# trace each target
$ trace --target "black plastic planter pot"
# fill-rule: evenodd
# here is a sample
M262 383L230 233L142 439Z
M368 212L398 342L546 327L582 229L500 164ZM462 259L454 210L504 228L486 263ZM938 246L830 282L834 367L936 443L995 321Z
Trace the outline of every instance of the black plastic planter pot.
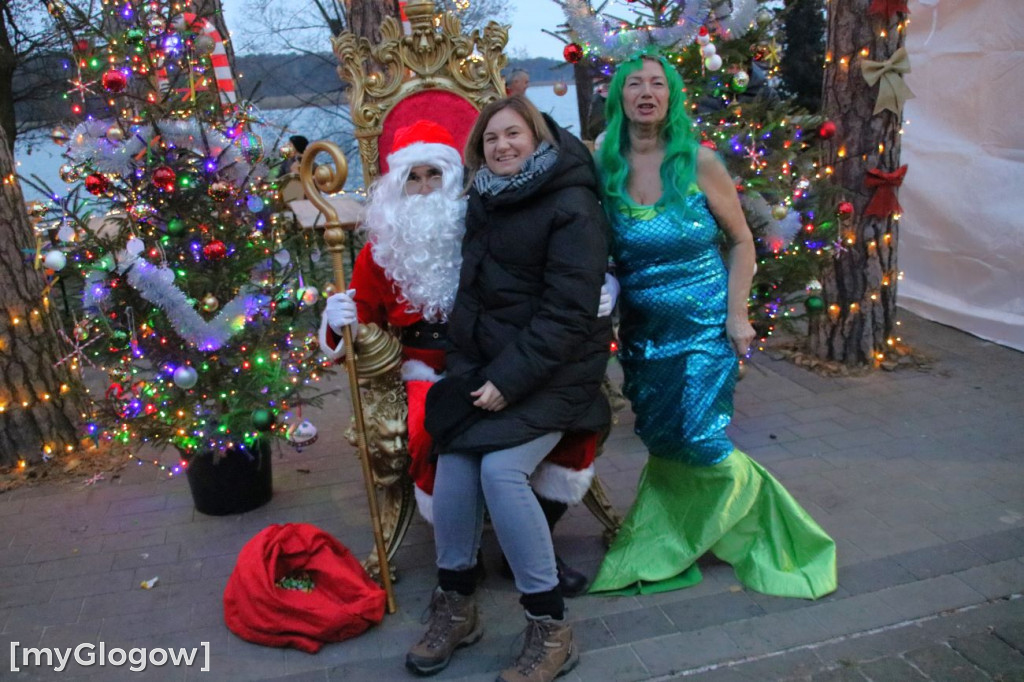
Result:
M272 486L271 449L267 440L261 440L250 446L240 445L226 451L224 455L214 458L212 453L201 453L192 457L186 470L186 474L196 510L204 514L218 516L243 513L259 507L271 500L273 492Z

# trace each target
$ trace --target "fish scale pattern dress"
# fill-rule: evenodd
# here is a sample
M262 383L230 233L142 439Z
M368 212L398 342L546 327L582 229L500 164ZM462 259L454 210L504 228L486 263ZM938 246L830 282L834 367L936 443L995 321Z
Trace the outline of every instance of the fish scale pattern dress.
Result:
M659 592L693 585L702 579L695 561L708 551L732 565L741 583L762 593L815 599L836 589L835 544L770 473L733 446L725 432L732 415L738 361L725 332L728 275L720 251L721 233L702 193L697 188L677 207L627 205L613 221L613 253L621 286L620 358L625 376L624 390L636 415L635 430L651 454L642 473L635 502L601 566L590 592L625 594Z

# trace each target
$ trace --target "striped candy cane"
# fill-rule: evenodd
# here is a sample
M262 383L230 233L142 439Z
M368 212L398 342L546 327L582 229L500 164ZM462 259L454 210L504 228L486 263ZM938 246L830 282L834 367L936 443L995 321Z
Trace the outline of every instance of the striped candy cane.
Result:
M227 106L234 104L237 100L234 77L231 71L225 44L222 37L213 24L193 13L186 12L180 15L185 25L212 39L214 44L214 49L210 56L221 104ZM157 73L157 80L160 90L166 92L170 87L170 81L165 67L161 67ZM208 88L196 86L195 90L204 90Z

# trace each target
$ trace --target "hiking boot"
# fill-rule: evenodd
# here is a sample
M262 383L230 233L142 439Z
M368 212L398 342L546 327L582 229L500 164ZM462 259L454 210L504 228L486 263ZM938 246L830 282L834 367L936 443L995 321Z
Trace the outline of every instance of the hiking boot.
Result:
M443 591L438 586L432 596L427 623L429 628L421 640L409 650L406 659L406 668L419 675L431 675L439 672L447 666L453 653L456 649L476 643L484 633L479 621L475 596L464 596L454 591Z
M525 639L523 651L513 666L503 671L497 678L497 682L548 682L571 671L579 661L579 654L574 644L571 628L562 621L557 621L549 618L537 619L528 616L528 624L524 635Z

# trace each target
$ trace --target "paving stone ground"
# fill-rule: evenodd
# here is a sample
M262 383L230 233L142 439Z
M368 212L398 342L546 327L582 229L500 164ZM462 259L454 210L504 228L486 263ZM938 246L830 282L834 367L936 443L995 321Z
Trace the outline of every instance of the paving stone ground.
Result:
M837 541L840 567L838 592L815 602L769 597L741 588L728 565L702 560L703 582L689 590L643 597L584 597L570 601L569 613L583 656L566 681L712 680L1024 680L1024 355L903 312L903 338L935 359L928 371L878 372L862 378L823 378L784 361L757 356L737 391L732 437L737 445L772 471ZM119 679L186 680L411 680L403 666L404 652L417 639L434 578L432 541L428 524L417 518L396 558L398 612L358 638L326 646L316 655L248 644L224 627L221 596L241 546L269 523L306 522L323 527L362 557L373 547L360 469L341 433L349 418L346 389L319 411L306 410L322 437L300 453L290 449L274 455L274 499L248 515L208 517L194 511L185 478L168 478L152 465L135 466L96 483L26 488L0 495L0 680ZM480 593L487 633L478 645L457 655L440 680L490 681L516 655L522 623L513 585L496 574L498 552L492 534L483 547L489 574ZM116 648L198 647L208 641L210 668L148 664L138 673L124 665L84 666L71 662L63 672L23 658L26 648L61 650L83 644ZM646 455L623 412L596 467L615 506L627 509ZM573 508L556 530L556 547L566 561L593 575L604 552L600 526L584 507ZM154 590L142 590L140 581L160 578Z

